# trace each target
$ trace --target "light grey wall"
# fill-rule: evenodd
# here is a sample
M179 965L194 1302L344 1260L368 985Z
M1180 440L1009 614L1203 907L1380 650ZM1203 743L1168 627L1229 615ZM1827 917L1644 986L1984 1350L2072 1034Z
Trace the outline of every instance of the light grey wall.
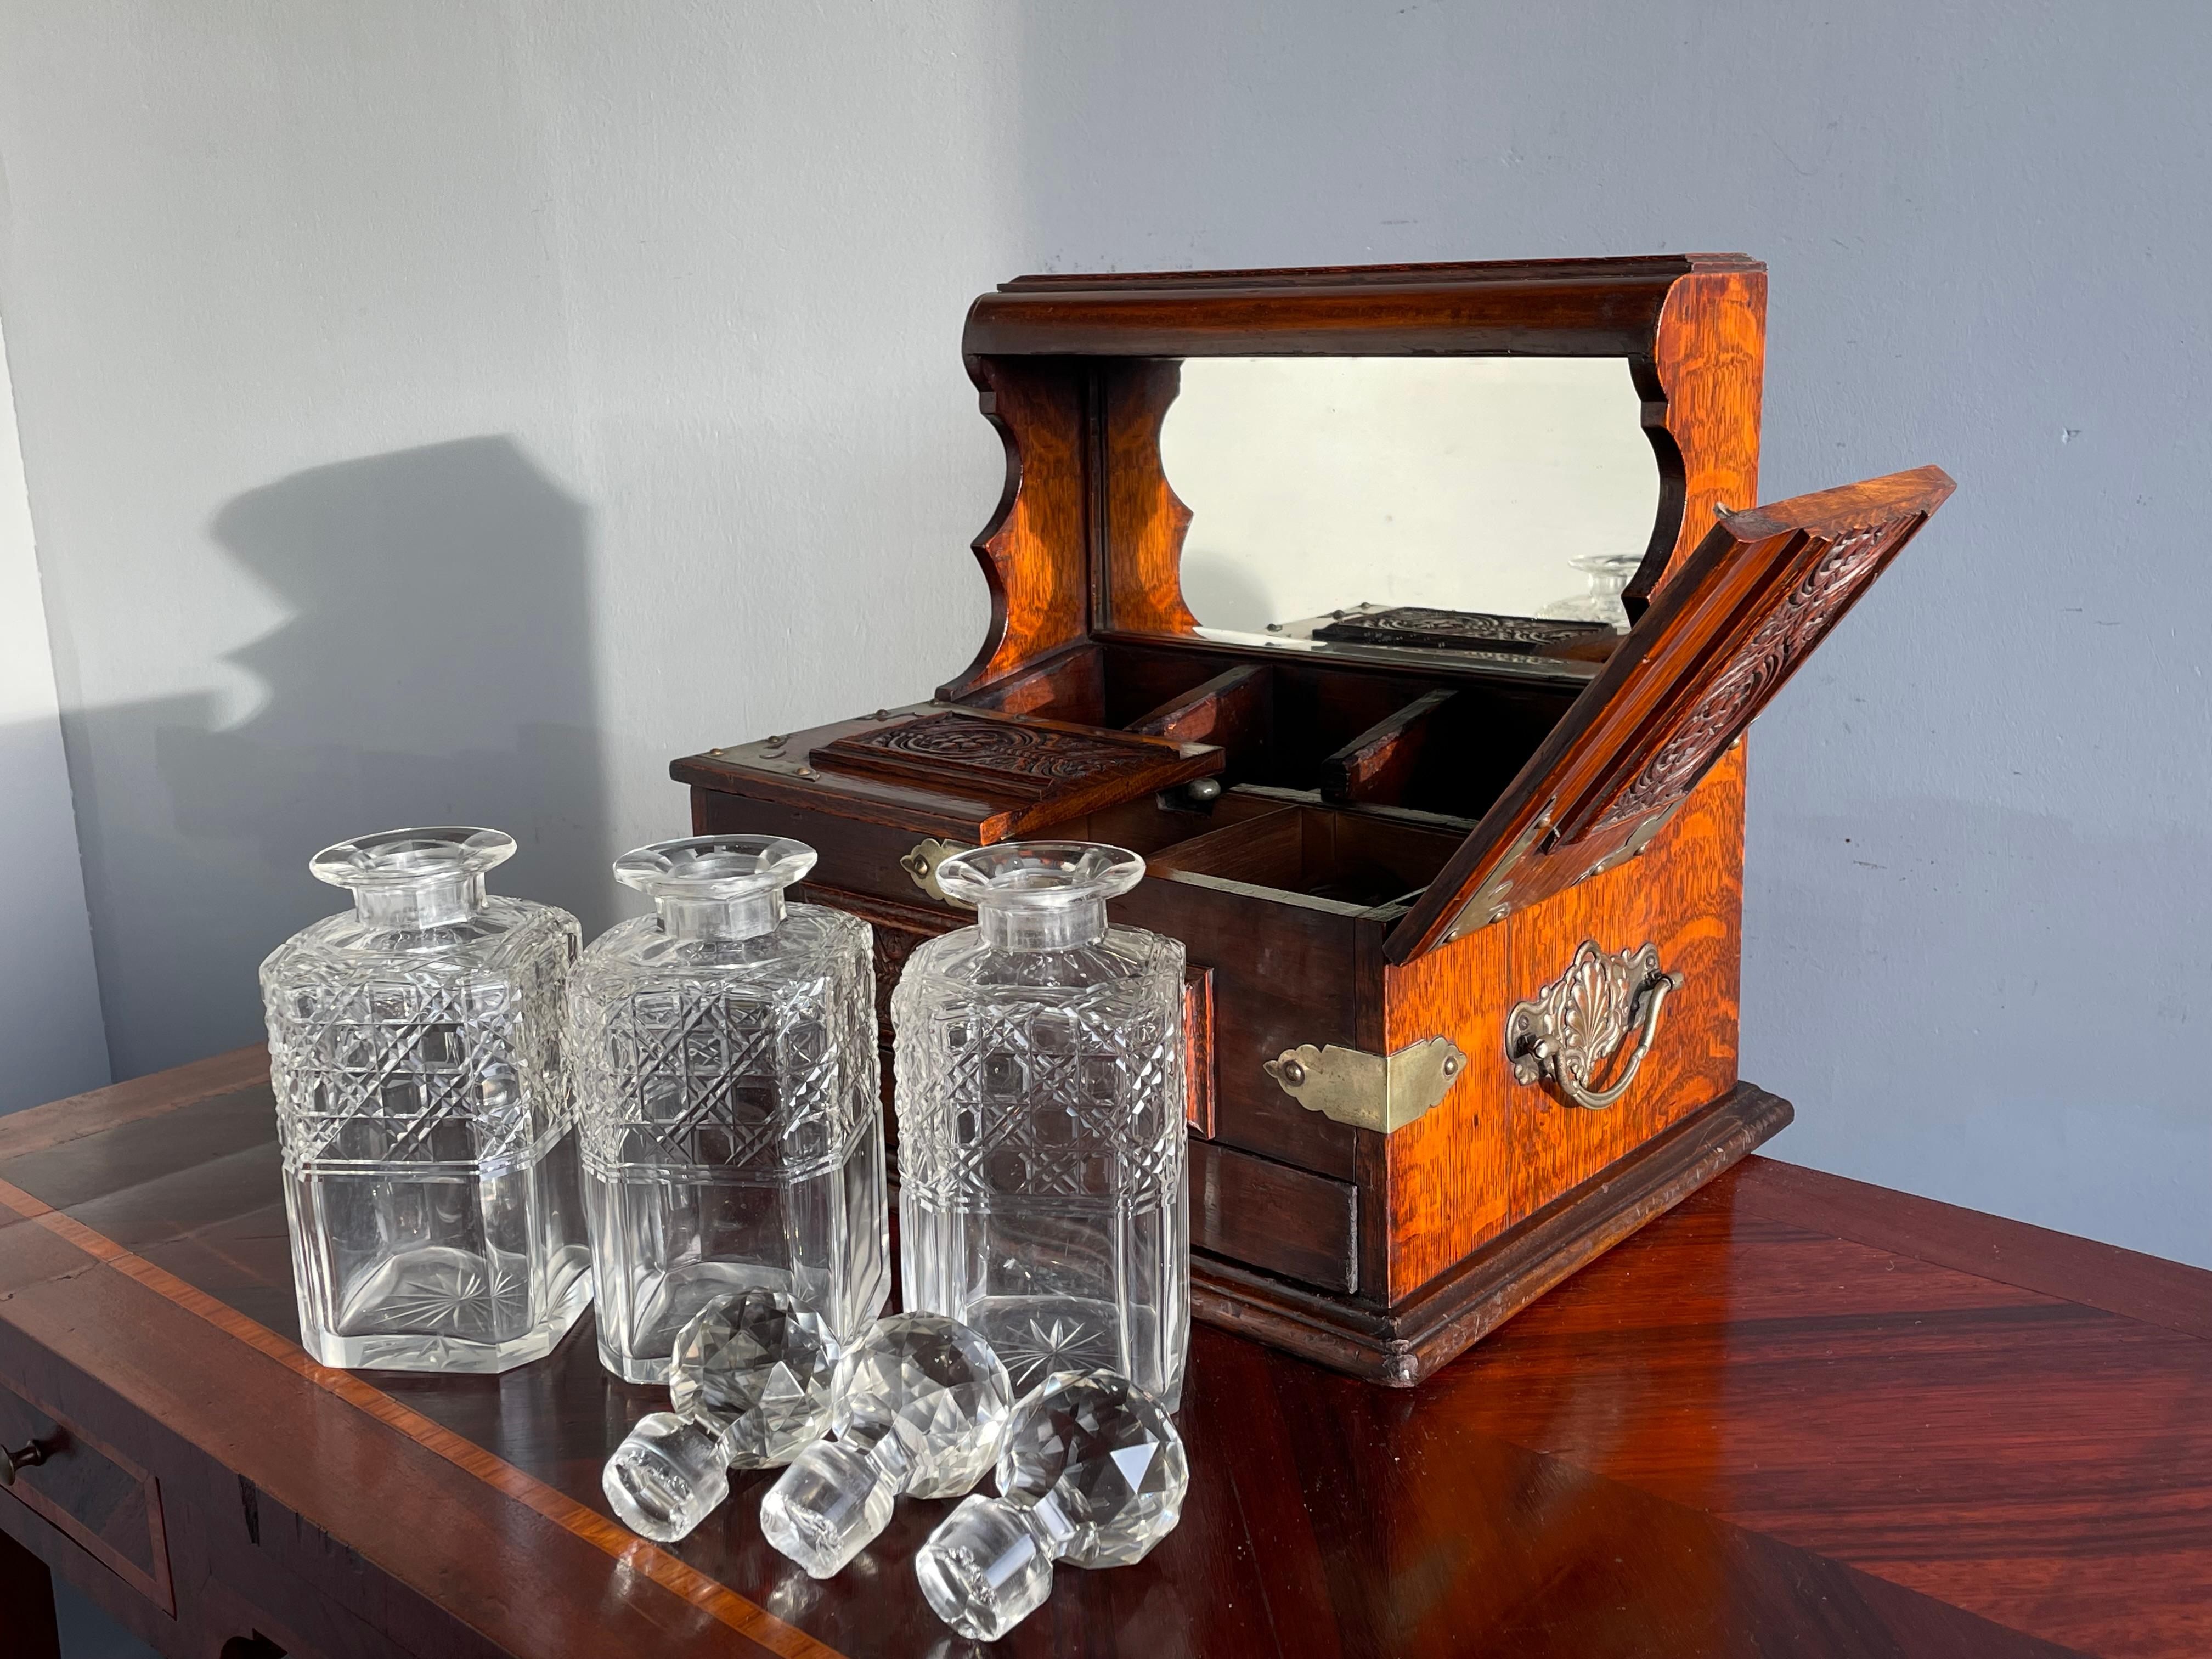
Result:
M1010 119L974 14L937 3L831 15L754 6L280 5L29 0L0 9L0 154L8 190L0 297L15 355L110 1038L118 1074L131 1076L256 1036L255 964L278 940L343 900L307 877L307 856L337 837L406 822L488 822L515 833L523 850L494 880L607 924L616 911L610 856L685 826L670 757L937 684L972 654L988 607L963 546L995 497L1001 461L957 358L957 319L972 293L1019 262L1014 163L985 125Z
M0 346L0 1114L101 1085L109 1080L101 1012L53 672L4 353Z
M510 885L609 915L601 860L683 822L667 757L923 690L966 660L985 611L963 546L996 498L997 459L955 352L966 298L1012 271L1741 248L1772 265L1765 495L1771 498L1928 460L1949 467L1962 491L1754 732L1744 1069L1799 1103L1778 1152L1830 1168L2212 1266L2212 1111L2201 1088L2208 995L2206 588L2208 122L2212 26L2186 4L1298 3L633 5L434 3L332 8L25 0L0 12L0 152L9 192L0 276L70 744L112 1047L129 1073L250 1036L257 955L326 903L301 862L331 836L406 817L485 816L525 837Z

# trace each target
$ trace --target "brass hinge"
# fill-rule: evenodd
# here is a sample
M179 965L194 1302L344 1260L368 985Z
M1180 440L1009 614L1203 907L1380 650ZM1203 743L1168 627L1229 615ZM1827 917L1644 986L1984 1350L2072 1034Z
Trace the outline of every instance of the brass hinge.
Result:
M1302 1107L1350 1126L1388 1133L1418 1120L1443 1098L1465 1067L1466 1055L1452 1041L1440 1036L1416 1042L1386 1057L1352 1048L1303 1045L1265 1063L1263 1069Z

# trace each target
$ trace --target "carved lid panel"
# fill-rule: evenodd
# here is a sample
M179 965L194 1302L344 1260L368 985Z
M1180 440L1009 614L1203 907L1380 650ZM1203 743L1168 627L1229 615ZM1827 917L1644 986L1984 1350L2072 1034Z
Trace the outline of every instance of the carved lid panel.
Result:
M687 757L672 769L678 780L755 798L929 831L972 845L1005 839L1222 772L1226 755L1219 746L933 702L881 711L870 717Z
M1715 525L1421 898L1388 937L1385 955L1401 962L1510 914L1636 854L1655 836L1685 797L1956 486L1932 465L1726 516Z

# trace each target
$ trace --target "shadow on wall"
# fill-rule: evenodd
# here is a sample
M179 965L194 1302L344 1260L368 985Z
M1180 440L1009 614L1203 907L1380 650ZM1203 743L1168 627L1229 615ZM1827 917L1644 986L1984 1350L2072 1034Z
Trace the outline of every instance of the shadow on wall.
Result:
M516 836L519 855L493 878L501 890L577 908L607 908L604 795L591 653L587 513L504 436L484 436L319 467L241 495L219 510L211 534L294 612L284 624L229 658L264 685L265 702L241 723L217 730L205 698L88 714L85 720L141 724L168 799L168 823L156 806L119 816L107 803L94 816L103 994L117 1076L131 1076L254 1039L261 1030L255 972L261 957L294 930L346 902L307 876L306 860L319 847L358 833L415 823L489 823ZM141 907L118 927L117 907Z

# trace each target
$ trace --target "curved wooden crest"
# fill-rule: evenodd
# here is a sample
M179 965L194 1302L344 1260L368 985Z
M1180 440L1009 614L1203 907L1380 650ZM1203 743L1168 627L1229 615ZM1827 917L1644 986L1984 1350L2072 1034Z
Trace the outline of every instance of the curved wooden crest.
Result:
M1764 267L1737 254L1697 254L1629 258L1249 271L1137 273L1021 277L974 301L963 342L970 374L1006 447L1007 479L997 511L973 546L993 595L991 629L973 665L939 695L963 697L1105 631L1194 639L1199 626L1181 595L1180 560L1190 514L1165 478L1159 455L1160 425L1176 393L1182 361L1192 356L1470 355L1623 356L1637 379L1661 479L1660 508L1644 562L1625 597L1632 617L1689 551L1715 510L1755 499L1765 284Z

